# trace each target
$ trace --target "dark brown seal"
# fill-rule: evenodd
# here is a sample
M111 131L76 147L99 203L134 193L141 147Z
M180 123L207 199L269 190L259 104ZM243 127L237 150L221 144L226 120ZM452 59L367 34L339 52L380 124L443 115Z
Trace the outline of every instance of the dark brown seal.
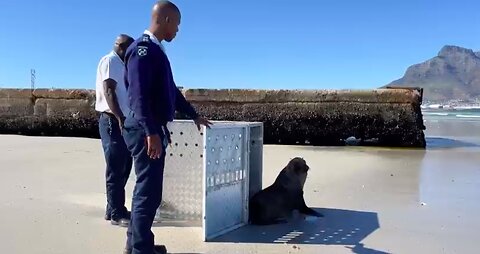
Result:
M307 176L309 168L304 159L296 157L290 161L281 171L277 177L274 183L265 189L255 194L251 199L249 205L249 219L252 224L263 225L273 224L286 222L286 218L290 216L293 211L296 210L303 214L319 217L323 217L323 215L308 207L305 203L303 195L303 189Z

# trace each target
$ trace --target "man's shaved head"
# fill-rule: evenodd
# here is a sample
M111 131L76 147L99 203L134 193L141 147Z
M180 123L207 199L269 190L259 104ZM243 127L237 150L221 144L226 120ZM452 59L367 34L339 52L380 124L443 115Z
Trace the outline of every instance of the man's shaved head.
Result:
M157 1L154 5L152 9L152 18L156 17L157 16L166 16L170 14L176 14L180 15L180 11L176 5L169 1L165 0L160 0L162 1Z
M152 9L150 31L160 40L172 41L178 31L178 26L180 23L181 16L179 8L171 2L166 0L156 1Z
M123 60L127 49L134 41L135 40L131 37L125 34L121 34L119 35L118 35L115 41L114 47L114 51L118 54L121 59Z
M121 35L118 35L115 41L115 45L117 46L117 45L119 46L126 43L131 42L135 41L134 40L133 38L128 35L124 34L119 34Z

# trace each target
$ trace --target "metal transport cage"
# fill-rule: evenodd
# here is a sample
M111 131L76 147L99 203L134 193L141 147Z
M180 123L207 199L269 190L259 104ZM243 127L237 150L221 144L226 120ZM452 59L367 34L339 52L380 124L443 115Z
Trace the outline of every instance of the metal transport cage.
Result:
M176 120L167 125L171 133L172 144L167 149L164 175L162 203L157 211L156 219L162 224L171 222L202 227L203 239L207 241L245 225L248 221L248 199L262 188L263 134L263 124L259 122L240 122L214 121L210 129L204 127L199 131L193 121L183 120Z

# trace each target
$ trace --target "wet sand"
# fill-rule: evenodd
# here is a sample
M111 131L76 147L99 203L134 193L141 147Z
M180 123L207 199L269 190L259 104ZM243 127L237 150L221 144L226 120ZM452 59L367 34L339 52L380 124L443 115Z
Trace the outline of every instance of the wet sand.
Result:
M474 139L460 138L465 131L451 137L429 125L429 146L428 150L351 147L318 147L264 146L264 186L271 184L280 169L294 156L303 156L312 168L305 186L306 203L326 215L322 220L306 221L299 218L287 224L262 227L247 226L223 236L211 243L202 243L200 227L153 227L157 243L166 244L171 253L358 253L362 254L381 253L478 253L476 241L480 240L477 232L480 227L480 146ZM0 193L0 238L2 242L2 253L39 254L121 253L125 240L125 229L111 225L103 219L105 203L104 164L100 141L93 139L49 137L31 137L3 135L0 139ZM127 192L130 198L133 184L129 181Z

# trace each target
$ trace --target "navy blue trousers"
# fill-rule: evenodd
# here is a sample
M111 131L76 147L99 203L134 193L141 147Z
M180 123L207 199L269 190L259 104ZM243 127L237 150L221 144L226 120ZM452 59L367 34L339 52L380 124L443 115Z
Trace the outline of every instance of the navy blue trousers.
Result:
M125 121L123 133L128 148L131 153L134 160L136 179L132 201L131 220L127 232L127 240L126 247L132 250L131 254L152 254L154 246L154 236L151 230L157 208L159 207L162 197L163 177L165 158L166 141L164 137L163 147L163 151L159 159L150 159L147 154L147 149L146 136L144 130L135 119L129 116Z
M118 121L114 115L105 113L101 113L99 120L99 133L101 138L106 164L106 170L105 174L106 180L107 205L106 209L106 213L110 215L112 219L118 219L126 216L127 212L125 205L125 187L132 168L132 158L128 150L121 132Z

